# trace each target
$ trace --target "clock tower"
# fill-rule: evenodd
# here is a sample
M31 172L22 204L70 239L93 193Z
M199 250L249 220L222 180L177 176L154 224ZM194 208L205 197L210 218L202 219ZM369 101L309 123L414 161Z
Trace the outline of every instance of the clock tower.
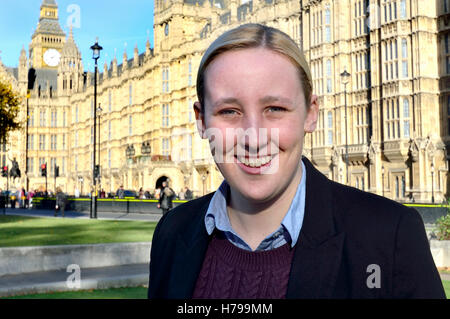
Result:
M61 54L65 41L65 34L60 26L58 18L58 7L55 0L43 0L40 9L40 16L38 25L32 37L32 40L30 46L29 57L32 67L37 68L42 68L57 69L60 61Z

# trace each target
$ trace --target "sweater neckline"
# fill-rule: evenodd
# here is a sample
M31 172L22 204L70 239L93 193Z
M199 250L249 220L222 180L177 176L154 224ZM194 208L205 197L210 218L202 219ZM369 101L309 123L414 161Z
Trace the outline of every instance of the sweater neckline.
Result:
M233 244L223 236L215 234L212 238L210 244L214 254L224 263L230 265L239 265L240 268L252 271L262 271L280 267L284 267L291 264L294 249L287 243L277 248L264 251L249 251L238 247Z

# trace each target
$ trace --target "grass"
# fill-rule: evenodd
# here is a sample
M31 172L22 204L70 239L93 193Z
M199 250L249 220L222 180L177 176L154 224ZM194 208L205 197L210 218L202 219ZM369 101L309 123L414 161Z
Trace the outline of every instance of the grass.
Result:
M129 288L116 288L100 290L71 291L63 292L59 292L40 294L36 294L16 296L5 298L3 299L147 299L147 287L131 287Z
M151 241L156 224L155 222L143 221L125 221L103 220L78 219L66 218L41 218L5 215L0 217L0 247L34 246L55 245L86 244L130 242L136 242Z
M450 281L446 280L441 281L443 282L444 289L446 294L447 299L450 299Z

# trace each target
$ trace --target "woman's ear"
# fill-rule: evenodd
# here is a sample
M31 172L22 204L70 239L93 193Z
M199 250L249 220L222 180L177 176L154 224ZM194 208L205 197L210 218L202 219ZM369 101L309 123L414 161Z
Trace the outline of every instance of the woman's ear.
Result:
M197 129L201 138L204 139L206 138L205 133L206 128L205 127L204 118L204 114L202 111L202 107L199 101L195 102L193 106L196 120Z
M311 133L316 129L319 109L318 98L315 94L311 96L311 101L309 106L310 107L306 109L306 116L304 125L304 129L305 133Z

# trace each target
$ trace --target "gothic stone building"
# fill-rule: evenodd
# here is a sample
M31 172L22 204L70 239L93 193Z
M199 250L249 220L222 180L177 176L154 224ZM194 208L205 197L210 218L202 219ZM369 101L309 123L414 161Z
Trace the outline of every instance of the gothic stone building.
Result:
M98 77L98 133L94 142L94 79L92 70L85 71L73 32L64 33L58 22L58 7L54 0L43 0L38 27L33 34L28 53L22 48L18 68L8 68L0 64L0 76L8 80L25 97L27 85L27 67L37 68L37 82L29 98L28 159L29 188L42 188L45 182L39 173L40 164L49 163L49 190L54 188L52 167L59 165L61 174L56 183L72 195L77 187L85 195L92 186L93 142L100 146L96 157L101 166L101 188L114 192L122 183L126 189L154 189L165 178L169 178L177 192L186 185L200 195L215 190L223 179L214 165L207 142L198 138L192 106L196 99L196 72L203 53L211 42L224 31L244 23L252 22L261 23L281 29L290 35L304 51L311 66L314 91L319 97L320 113L317 131L306 137L304 154L330 179L400 201L430 202L433 197L438 203L448 197L448 181L450 133L450 53L449 38L450 0L257 0L249 1L227 0L155 0L154 16L154 49L148 41L144 52L139 53L137 46L129 59L126 49L120 62L115 56L109 65L105 63ZM8 165L15 156L24 172L27 139L24 131L13 133L9 143L1 149L2 161ZM14 186L26 185L24 175ZM27 118L24 110L20 118ZM348 78L342 76L346 70Z

